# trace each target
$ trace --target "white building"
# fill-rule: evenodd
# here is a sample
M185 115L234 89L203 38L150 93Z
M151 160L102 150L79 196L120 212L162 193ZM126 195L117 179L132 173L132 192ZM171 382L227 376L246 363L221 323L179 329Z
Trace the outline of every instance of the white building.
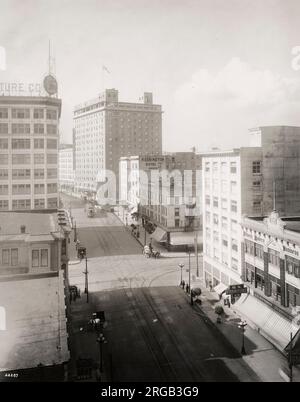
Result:
M74 188L74 179L75 175L74 166L74 161L73 157L74 151L73 145L61 144L59 151L59 181L60 191L73 192Z
M74 111L74 136L75 158L75 189L79 192L96 192L97 184L105 180L103 173L107 170L113 171L116 178L116 191L118 194L119 157L143 154L160 154L162 150L162 113L161 106L152 104L152 93L144 93L143 103L118 102L118 91L114 89L108 89L103 93L99 97L76 107Z
M260 183L261 179L261 148L241 148L225 152L218 151L203 155L202 163L203 181L203 265L206 286L212 285L214 287L221 283L226 287L230 284L236 284L241 283L241 226L240 226L242 214L260 215L261 211L260 207L262 195Z
M35 96L0 96L0 211L31 210L47 209L52 210L56 209L58 204L58 168L59 121L61 110L61 100L56 98Z

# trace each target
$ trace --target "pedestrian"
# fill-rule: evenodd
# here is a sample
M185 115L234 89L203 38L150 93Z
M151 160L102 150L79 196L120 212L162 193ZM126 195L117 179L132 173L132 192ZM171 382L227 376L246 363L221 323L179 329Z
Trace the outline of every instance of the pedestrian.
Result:
M213 282L209 281L209 286L211 292L212 290L212 283Z
M182 283L182 287L184 290L185 285L185 281L183 279Z

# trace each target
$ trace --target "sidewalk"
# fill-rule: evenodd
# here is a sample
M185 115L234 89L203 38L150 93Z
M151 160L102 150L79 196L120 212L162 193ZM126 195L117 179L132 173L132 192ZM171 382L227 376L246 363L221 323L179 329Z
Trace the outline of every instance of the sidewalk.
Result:
M153 239L152 238L152 243L154 250L159 251L162 257L173 258L178 258L187 257L187 253L185 252L168 251L165 247ZM117 210L114 213L124 225L130 233L132 229L130 225L132 224L137 225L136 221L132 219L130 213L126 213L123 207L119 206ZM139 233L140 233L139 237L132 235L143 248L147 243L147 246L150 242L151 236L143 227L142 224L139 224ZM194 257L195 253L191 253L191 256ZM201 255L201 253L198 254Z
M282 382L287 381L287 375L285 379L280 373L280 370L286 374L290 373L289 372L287 360L274 346L255 330L248 325L245 330L245 348L247 355L242 356L243 359L263 382ZM204 313L215 326L233 346L236 350L241 351L242 341L242 334L241 330L238 326L239 321L244 318L234 310L234 304L230 307L224 306L222 301L219 300L219 296L214 292L207 290L201 280L192 280L191 287L200 287L202 291L201 298L202 302L201 306L195 302L194 306ZM217 316L214 311L214 306L221 304L225 312L220 325L216 321ZM293 382L300 382L300 369L297 367L293 367Z

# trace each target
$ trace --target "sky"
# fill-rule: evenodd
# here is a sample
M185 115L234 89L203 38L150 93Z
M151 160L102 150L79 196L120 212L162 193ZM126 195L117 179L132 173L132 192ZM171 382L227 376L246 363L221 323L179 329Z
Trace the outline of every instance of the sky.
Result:
M63 101L60 129L62 142L71 142L73 122L72 113L74 106L96 96L105 88L118 88L120 101L136 102L144 92L153 92L154 102L163 106L163 151L189 151L194 145L199 152L216 147L223 149L249 145L249 128L268 125L300 125L300 69L292 68L292 49L300 45L300 0L294 0L150 0L1 0L0 29L0 46L6 50L6 70L0 70L0 82L41 82L48 71L48 43L50 39L55 63L53 67L59 86L59 96ZM101 74L103 64L111 73Z

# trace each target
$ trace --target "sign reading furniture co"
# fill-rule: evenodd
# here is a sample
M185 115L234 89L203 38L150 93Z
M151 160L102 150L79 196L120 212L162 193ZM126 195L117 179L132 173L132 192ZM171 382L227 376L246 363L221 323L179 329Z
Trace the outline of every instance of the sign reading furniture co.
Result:
M17 82L10 83L4 82L6 83L0 82L0 95L9 96L19 96L29 94L34 94L39 95L41 92L42 88L41 84L37 83L27 83L29 84L21 83L15 83Z
M226 294L229 295L235 295L245 293L247 293L247 287L244 286L244 284L240 284L236 285L230 285L228 289L226 290Z

